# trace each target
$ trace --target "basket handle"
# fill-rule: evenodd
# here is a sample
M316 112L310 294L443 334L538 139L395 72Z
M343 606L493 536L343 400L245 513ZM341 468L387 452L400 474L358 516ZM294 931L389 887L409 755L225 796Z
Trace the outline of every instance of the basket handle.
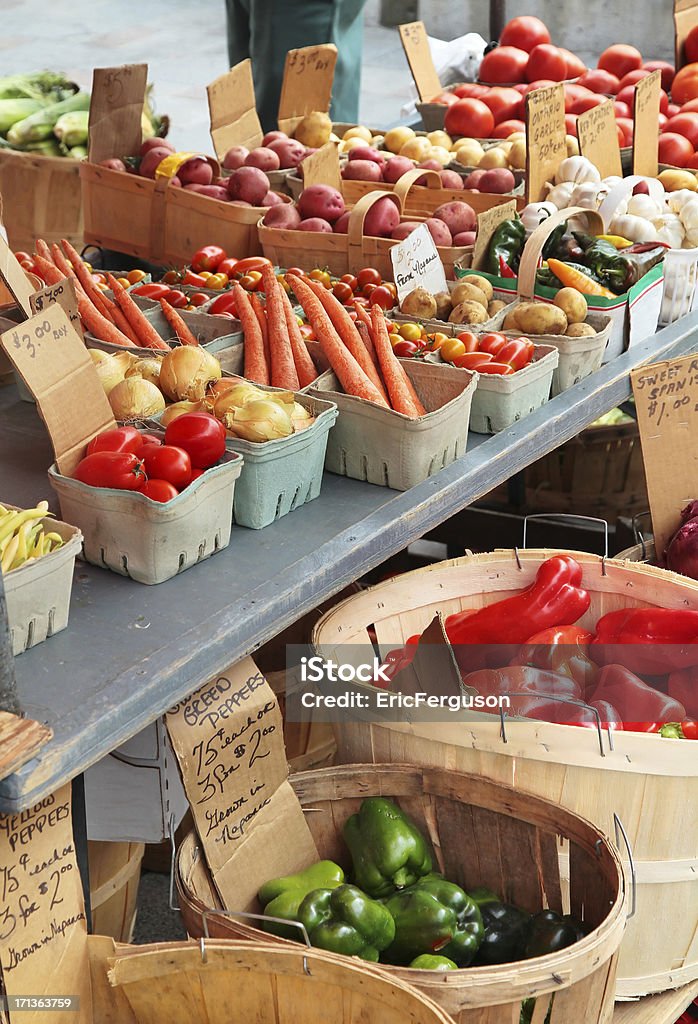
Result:
M405 173L398 180L394 186L394 194L399 196L403 208L407 197L411 189L420 178L426 178L426 186L433 190L438 190L442 188L442 183L438 171L416 168Z
M543 248L552 231L560 224L575 216L586 215L591 233L598 234L603 233L604 227L603 220L597 212L578 207L569 207L552 214L533 230L524 246L520 261L518 276L518 297L529 299L533 297L535 291L536 273Z
M631 175L616 184L601 203L598 211L604 222L604 231L606 230L614 218L618 208L622 201L630 196L635 185L643 182L647 184L650 198L658 202L663 201L665 190L661 183L655 178L648 178L638 175Z
M608 521L602 518L568 513L557 513L552 512L548 513L530 514L524 517L523 523L522 542L522 548L526 549L527 531L527 525L529 520L538 519L550 519L577 520L602 524L604 528L604 554L602 564L602 571L605 576L605 561L609 555L609 528Z
M583 708L591 712L594 716L601 757L606 757L603 745L603 733L599 711L584 701L562 696L549 694L539 694L544 698L553 702ZM504 745L508 743L505 724L504 707L500 704L499 712L500 722L500 737ZM500 695L516 699L532 695L521 691L509 691ZM612 730L608 726L607 733L609 750L614 751Z
M630 871L631 887L631 906L626 919L629 920L635 916L637 901L637 881L636 870L633 855L632 848L625 829L621 820L615 811L613 815L615 832L616 846L620 845L619 839L621 835L627 852Z
M204 934L200 939L201 958L203 963L207 963L207 954L205 941L210 938L208 928L208 917L216 915L221 917L250 919L262 921L271 921L284 925L290 925L299 929L308 949L312 948L306 928L301 922L248 912L220 910L208 910L202 909L200 912ZM307 975L311 975L305 954L303 960L303 970Z
M394 192L389 192L374 190L361 197L350 212L347 235L348 243L349 265L360 264L363 256L364 221L368 212L377 201L387 197L395 203L402 217L402 198Z

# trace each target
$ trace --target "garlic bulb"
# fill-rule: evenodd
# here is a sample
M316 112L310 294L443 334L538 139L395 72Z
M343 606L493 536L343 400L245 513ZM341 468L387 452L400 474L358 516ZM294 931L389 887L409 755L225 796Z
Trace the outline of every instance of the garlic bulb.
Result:
M657 240L668 244L673 248L677 249L682 247L685 237L685 233L683 225L678 215L671 213L666 213L654 219L653 224L657 231Z
M644 218L627 214L615 217L610 226L610 232L634 242L648 242L657 240L657 232L652 222Z
M563 160L558 168L555 178L556 183L570 182L577 184L584 182L600 182L601 178L599 171L588 159L582 156L570 156Z
M591 210L597 210L601 201L608 195L608 188L603 182L583 182L575 186L571 196L569 205Z
M574 187L574 183L570 181L566 181L549 187L549 191L547 197L547 201L555 205L558 210L564 209L570 205L570 200Z
M553 214L557 212L557 207L553 202L547 201L542 202L529 203L520 214L520 218L527 233L531 232Z
M651 220L661 216L664 211L664 207L658 203L647 194L638 193L631 196L628 201L626 212L631 215Z

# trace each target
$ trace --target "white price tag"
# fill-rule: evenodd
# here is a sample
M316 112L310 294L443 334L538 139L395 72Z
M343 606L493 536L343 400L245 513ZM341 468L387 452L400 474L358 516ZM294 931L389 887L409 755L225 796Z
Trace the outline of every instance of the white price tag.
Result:
M426 225L422 224L417 228L404 240L391 247L390 252L399 301L416 288L421 287L433 294L448 291L444 268L433 239Z

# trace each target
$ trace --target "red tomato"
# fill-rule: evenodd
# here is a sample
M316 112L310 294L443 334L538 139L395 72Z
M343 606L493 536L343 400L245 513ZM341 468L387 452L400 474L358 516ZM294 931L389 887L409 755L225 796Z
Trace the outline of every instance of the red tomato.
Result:
M642 54L635 47L625 44L614 44L603 51L599 58L597 67L621 78L630 71L642 68Z
M501 375L510 375L515 372L511 365L504 363L491 361L479 367L479 372Z
M634 130L634 122L632 118L616 117L616 124L623 134L624 138L623 145L627 147L632 145Z
M589 110L606 102L607 96L592 93L587 95L579 97L570 107L570 113L577 115L582 114Z
M163 443L162 438L153 434L145 432L147 433L141 433L141 438L142 446L145 447L151 445L162 445Z
M235 273L242 275L248 274L254 271L260 272L265 265L270 265L271 261L264 257L258 256L254 256L239 260L235 268Z
M472 98L460 99L446 111L445 120L445 129L448 134L476 138L485 138L490 137L495 125L494 117L490 109L482 100Z
M558 47L559 51L566 63L566 73L565 78L570 79L577 78L585 73L587 69L583 61L574 53L564 48Z
M691 111L682 112L668 120L665 127L667 132L676 133L683 136L690 142L694 149L698 146L698 112Z
M497 357L507 343L507 338L503 335L497 332L491 332L485 334L480 337L478 347L478 351L486 353L493 357Z
M177 496L179 492L176 487L166 480L158 479L149 479L140 492L145 496L154 501L163 502L167 502Z
M480 65L479 76L481 81L493 84L508 84L524 82L528 55L527 51L509 45L502 45L485 54Z
M343 283L347 284L352 292L358 287L358 280L356 276L350 273L348 273L341 276L340 281Z
M490 110L494 117L495 124L514 118L522 118L524 101L519 92L513 88L499 87L492 87L481 100Z
M565 80L567 68L565 58L557 48L549 43L543 43L534 47L530 53L526 68L526 79L530 82L545 78L557 82Z
M234 293L230 292L216 298L207 311L210 314L218 315L227 313L237 317L237 310Z
M228 258L226 253L220 246L210 245L198 250L192 258L191 263L192 270L196 273L203 271L215 272L221 262Z
M189 454L192 467L205 469L217 462L224 455L226 434L223 424L212 415L202 412L195 412L182 414L167 425L165 436L165 444L182 448Z
M406 340L401 340L392 348L395 355L399 357L410 357L415 355L420 349L417 344Z
M91 486L129 490L140 490L147 479L143 463L136 454L129 452L98 451L83 458L78 465L74 475L75 479Z
M551 42L550 34L545 24L535 16L525 15L510 19L502 30L499 41L501 45L513 46L530 53L537 45Z
M567 113L565 116L565 125L566 133L573 136L577 136L577 121L578 115L573 113Z
M686 61L690 63L698 61L698 26L694 26L689 32L684 44L684 56Z
M180 284L189 285L198 288L202 288L206 286L206 279L198 274L191 271L192 270L187 270L181 279Z
M362 291L363 297L370 300L372 294L379 286L370 282L369 284L365 285Z
M215 272L224 274L230 278L237 272L237 268L239 263L238 259L231 257L227 257L219 263Z
M430 102L446 106L450 106L457 102L458 97L454 93L447 90L446 89L432 98Z
M169 285L164 283L149 283L132 289L132 293L146 298L150 298L156 300L165 297L171 290Z
M658 115L658 123L660 132L665 131L667 127L667 125L669 118L664 114L660 112Z
M457 356L453 361L453 365L459 368L464 368L468 370L479 370L483 365L492 361L492 357L489 353L483 352L468 352L463 355Z
M614 112L616 118L621 117L632 117L632 111L630 107L627 103L615 100L613 104Z
M388 288L384 286L378 286L372 292L370 297L371 301L371 305L377 304L385 311L393 308L395 301L394 297Z
M617 101L624 102L633 110L634 105L635 85L627 85L620 89L616 97ZM660 92L660 111L666 114L669 105L668 96L662 89Z
M687 161L685 167L694 170L698 169L698 153L694 153L694 155Z
M515 119L503 121L495 127L492 133L492 138L505 139L516 132L525 132L525 121Z
M550 79L538 79L528 83L525 88L526 93L539 89L548 88L557 85L558 83Z
M675 68L671 63L661 60L653 60L644 63L643 68L650 72L657 70L661 71L661 86L666 92L670 92L675 74Z
M577 83L578 85L582 85L594 92L615 95L620 87L620 80L616 75L602 69L591 69L581 75Z
M86 454L88 456L100 451L140 453L143 447L143 440L141 435L135 427L126 425L104 431L93 438L88 444Z
M565 112L569 113L575 102L582 97L590 95L590 91L573 83L565 83L564 86Z
M477 336L471 332L467 331L464 331L457 335L457 337L465 346L466 354L472 353L478 351L478 344L479 340Z
M678 167L683 167L694 154L694 147L688 139L677 133L669 131L660 134L659 139L658 158L660 163L669 164Z
M635 85L639 81L649 76L650 72L643 68L634 69L626 73L620 80L620 90L630 85Z
M171 285L181 283L184 274L180 271L172 269L166 272L162 278L162 282Z
M698 109L698 107L693 107L689 105L695 101L690 101L682 107L672 102L669 103L667 109L667 117L671 117L674 116L683 110L690 109L688 110Z
M201 468L192 468L191 483L192 483L201 476L205 473L205 470Z
M183 308L190 304L190 297L182 291L178 289L173 289L168 292L168 294L164 297L169 304L175 308Z
M205 293L201 292L195 292L188 296L189 304L195 307L199 307L209 301L211 297Z
M526 344L524 339L513 339L508 341L498 353L497 358L499 362L508 364L516 371L521 369L527 365L530 361L532 353L532 345Z
M488 94L489 90L488 86L483 85L479 83L463 83L454 87L452 94L459 98L482 98Z
M681 722L681 730L685 739L694 740L698 740L698 721L691 719L686 719Z
M343 304L349 303L353 297L353 292L350 286L346 282L340 281L334 285L332 290L335 297Z
M161 446L150 445L145 448L143 455L143 459L149 479L166 480L179 490L186 487L191 479L191 460L187 451L166 443Z
M379 272L375 269L370 267L361 269L357 276L357 282L359 289L364 290L368 284L369 285L379 286L382 282L382 278Z

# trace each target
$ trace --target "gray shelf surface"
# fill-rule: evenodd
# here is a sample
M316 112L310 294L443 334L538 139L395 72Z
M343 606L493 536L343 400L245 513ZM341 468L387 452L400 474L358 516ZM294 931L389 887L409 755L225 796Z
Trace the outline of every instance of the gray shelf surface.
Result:
M698 312L641 343L503 433L491 437L471 434L465 456L409 492L398 492L325 473L321 497L259 532L234 526L230 547L166 583L151 588L82 562L76 565L68 629L15 659L19 698L26 713L50 723L55 735L39 756L0 782L0 813L16 813L47 795L123 743L196 688L348 584L571 437L630 395L629 371L638 365L685 354L698 348ZM30 507L42 498L54 499L45 472L52 459L48 437L34 407L19 400L15 386L0 388L0 500Z

